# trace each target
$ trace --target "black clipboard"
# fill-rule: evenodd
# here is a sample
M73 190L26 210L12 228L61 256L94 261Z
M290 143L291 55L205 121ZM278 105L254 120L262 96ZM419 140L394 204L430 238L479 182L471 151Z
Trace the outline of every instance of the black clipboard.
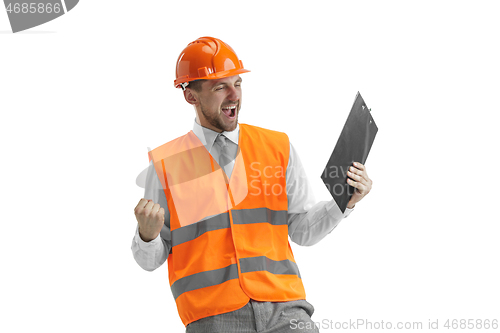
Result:
M378 129L369 109L358 91L354 103L335 147L325 168L322 173L321 177L325 185L333 197L341 211L344 213L348 203L354 192L355 188L347 184L347 172L349 167L353 165L353 162L359 162L364 165L375 138Z

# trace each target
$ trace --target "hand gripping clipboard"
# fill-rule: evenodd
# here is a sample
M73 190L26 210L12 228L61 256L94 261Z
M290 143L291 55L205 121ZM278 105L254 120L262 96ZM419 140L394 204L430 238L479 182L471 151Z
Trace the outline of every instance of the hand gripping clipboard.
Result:
M370 111L358 91L355 101L331 156L321 176L324 183L336 202L341 211L344 213L348 203L354 192L355 188L347 184L347 172L349 167L353 165L353 162L359 162L364 165L378 130Z

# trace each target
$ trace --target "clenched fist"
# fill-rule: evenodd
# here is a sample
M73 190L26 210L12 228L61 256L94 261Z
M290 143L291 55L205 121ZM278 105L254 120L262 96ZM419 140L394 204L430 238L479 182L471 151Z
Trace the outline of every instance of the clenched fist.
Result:
M155 204L152 200L141 199L138 204L134 210L135 215L137 220L139 224L139 235L143 241L148 242L156 238L160 232L164 223L164 218L165 212L163 208L161 208L159 204Z

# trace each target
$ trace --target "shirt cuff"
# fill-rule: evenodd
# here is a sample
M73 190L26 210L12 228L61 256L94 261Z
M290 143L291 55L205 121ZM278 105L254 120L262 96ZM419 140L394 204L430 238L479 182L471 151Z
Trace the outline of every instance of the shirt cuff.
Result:
M330 216L334 216L339 217L337 216L342 215L342 213L340 209L334 199L333 199L327 203L325 207L327 211ZM346 207L346 208L343 214L343 218L345 218L354 210L354 206L352 209L350 209Z
M350 209L346 207L346 209L344 213L344 218L345 218L353 211L355 207L354 207L351 209Z
M138 244L140 249L144 251L150 250L156 246L161 242L160 238L160 234L154 239L148 242L143 241L139 233L139 226L137 226L136 230L136 234L134 238L135 242Z

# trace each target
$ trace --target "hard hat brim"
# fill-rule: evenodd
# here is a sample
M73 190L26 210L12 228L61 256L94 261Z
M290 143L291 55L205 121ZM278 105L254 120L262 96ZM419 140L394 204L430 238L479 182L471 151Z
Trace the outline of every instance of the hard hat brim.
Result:
M174 86L177 88L181 88L180 84L183 83L198 80L204 80L202 79L208 80L219 79L228 77L248 72L250 72L251 71L246 69L243 68L239 69L235 69L214 73L213 73L203 77L190 78L186 77L180 78L174 81Z

